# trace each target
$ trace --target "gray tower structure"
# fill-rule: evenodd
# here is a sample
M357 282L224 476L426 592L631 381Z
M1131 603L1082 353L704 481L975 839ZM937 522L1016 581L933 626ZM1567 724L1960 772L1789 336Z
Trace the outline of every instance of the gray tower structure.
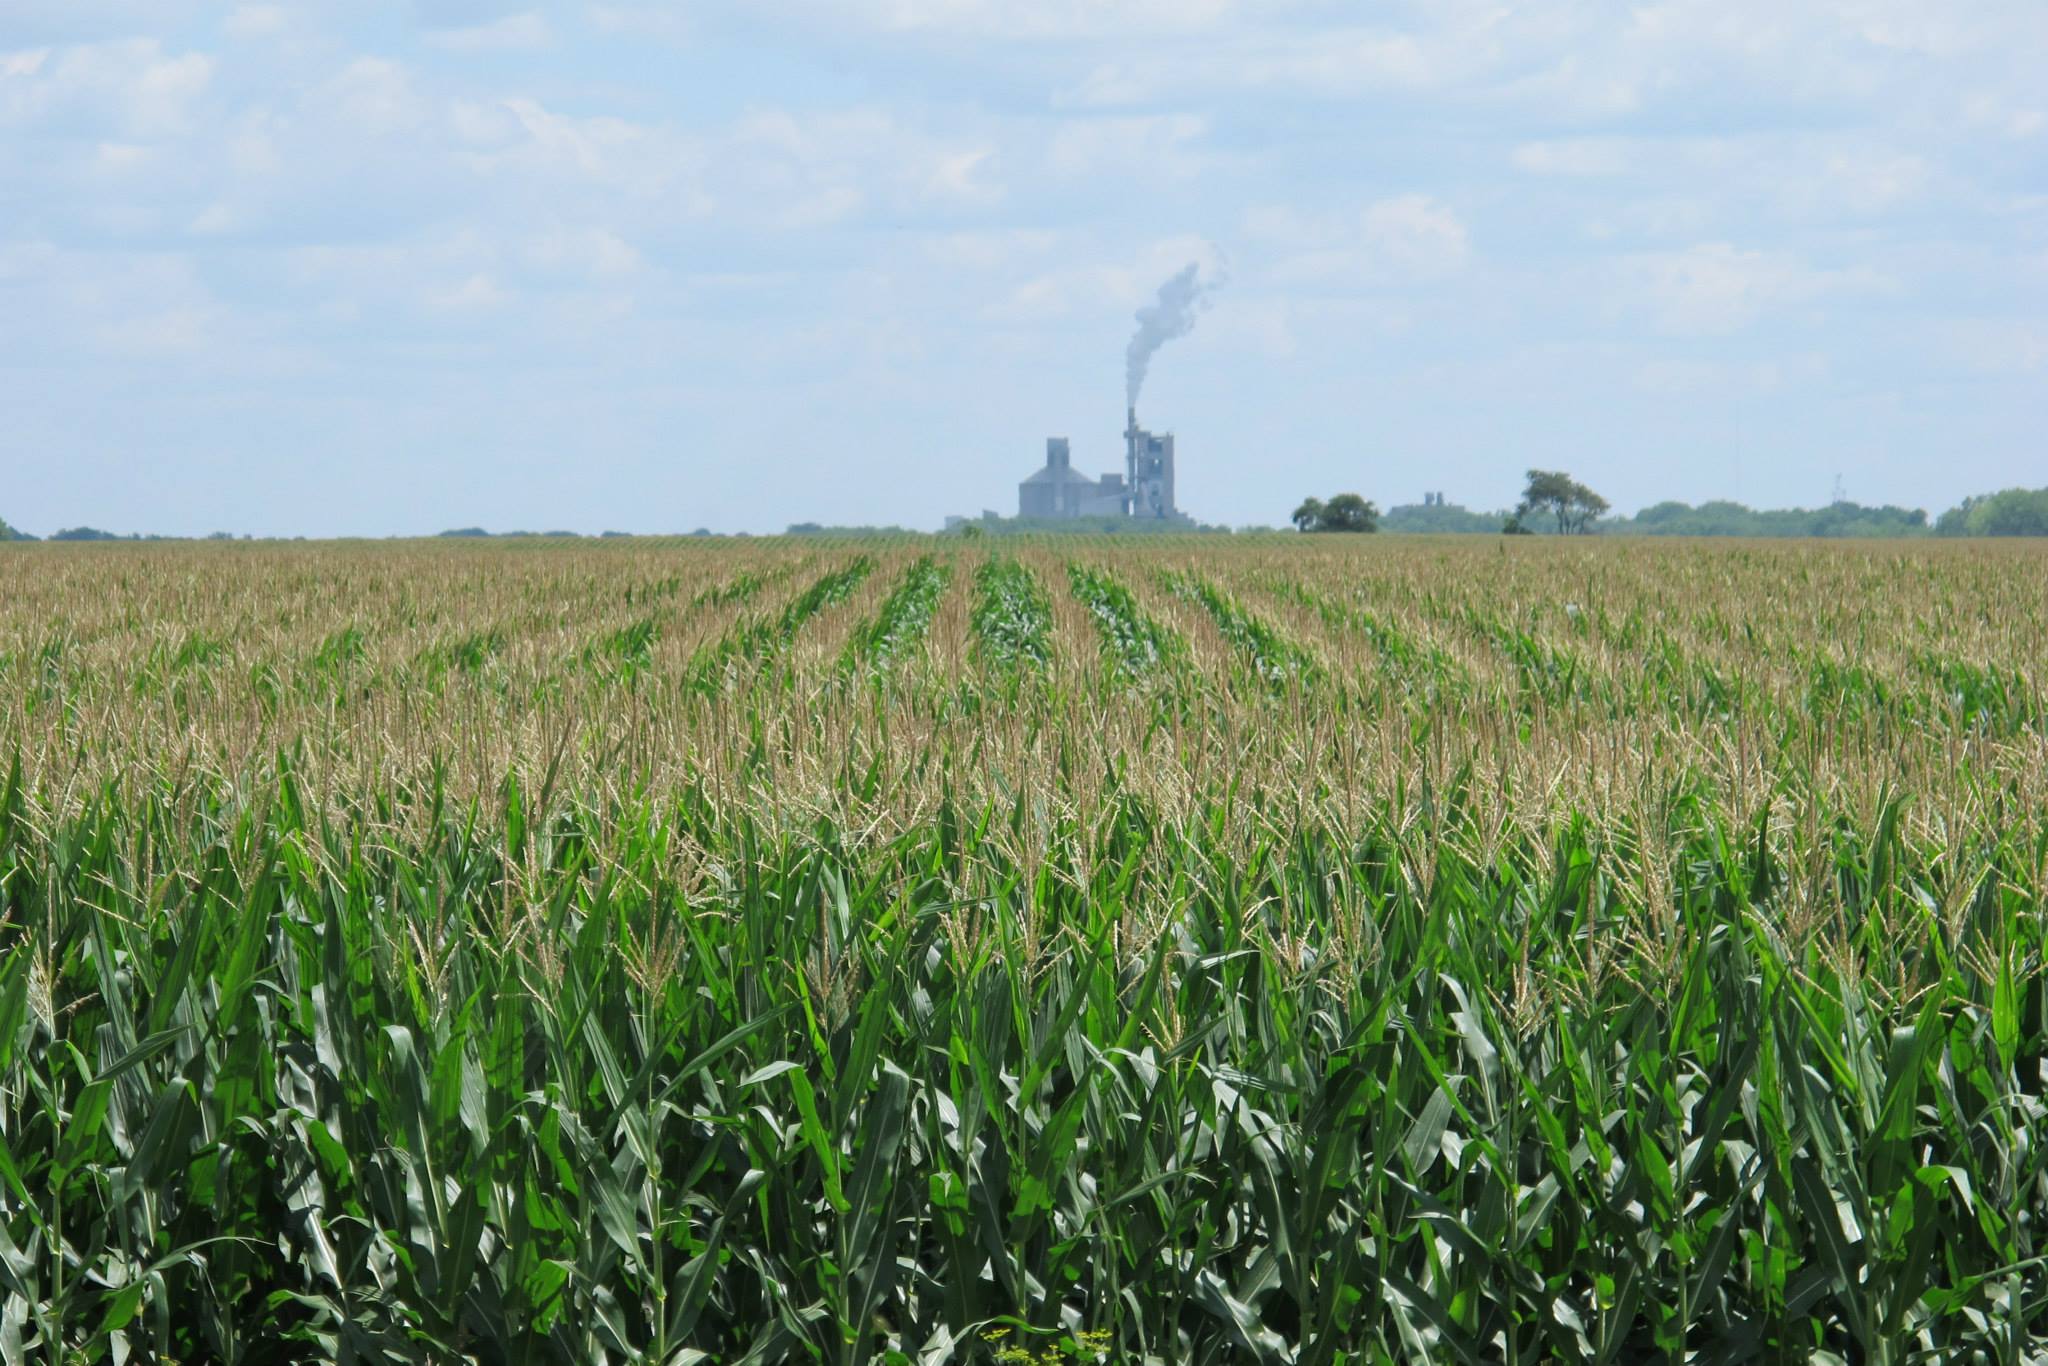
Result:
M1019 484L1019 516L1034 520L1122 516L1125 508L1125 489L1121 475L1104 475L1097 481L1072 468L1070 440L1055 436L1046 441L1046 464Z
M1174 519L1179 516L1175 503L1175 465L1174 438L1171 433L1156 435L1138 426L1134 406L1128 410L1127 429L1126 515L1136 518Z

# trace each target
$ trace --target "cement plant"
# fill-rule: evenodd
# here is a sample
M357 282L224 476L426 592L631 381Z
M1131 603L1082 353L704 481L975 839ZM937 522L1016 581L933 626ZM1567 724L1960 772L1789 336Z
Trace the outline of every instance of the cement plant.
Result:
M1156 434L1139 427L1134 406L1127 411L1125 471L1091 478L1072 467L1070 440L1065 437L1047 438L1045 465L1018 485L1018 517L1028 520L1045 520L1114 517L1160 521L1188 521L1175 505L1175 439L1172 433Z
M1220 279L1203 277L1199 264L1190 263L1159 287L1155 300L1136 311L1137 328L1126 349L1126 417L1123 470L1092 477L1073 468L1071 440L1063 436L1047 438L1044 465L1018 483L1017 518L1026 521L1104 519L1193 524L1176 504L1175 435L1153 432L1139 426L1136 405L1154 355L1166 342L1188 334ZM963 524L964 518L948 518L948 528Z

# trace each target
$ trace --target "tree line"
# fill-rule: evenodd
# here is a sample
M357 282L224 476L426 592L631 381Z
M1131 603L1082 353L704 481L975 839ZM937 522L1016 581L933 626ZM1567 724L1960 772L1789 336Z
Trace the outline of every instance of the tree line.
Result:
M1557 534L1585 534L1609 507L1608 501L1563 471L1529 470L1523 499L1497 528L1506 534L1530 534L1529 520L1540 517L1554 522ZM1297 530L1306 533L1342 532L1371 533L1378 530L1381 514L1376 504L1355 493L1340 493L1327 500L1306 497L1289 518Z
M1514 508L1489 514L1443 503L1398 506L1385 511L1355 492L1303 499L1289 520L1304 533L1371 533L1382 530L1410 533L1592 534L1783 537L1991 537L2048 536L2048 489L2015 488L1966 498L1931 523L1925 510L1890 506L1863 506L1843 499L1819 509L1755 509L1720 499L1694 506L1675 501L1656 502L1630 517L1608 517L1609 501L1564 471L1528 470L1522 498ZM1179 523L1154 525L1122 519L1033 523L989 517L974 525L981 531L1222 531L1228 528ZM138 534L120 535L87 526L52 532L52 541L158 541L190 538ZM916 534L896 528L838 528L798 522L787 534ZM0 519L0 542L38 540ZM575 532L495 532L508 537L570 537ZM443 537L493 536L480 527L440 532ZM235 539L230 532L215 532L205 540ZM608 531L602 537L621 537L627 533Z
M1730 500L1713 500L1695 506L1674 500L1655 503L1629 516L1610 516L1608 501L1563 471L1530 470L1522 499L1512 508L1488 513L1442 502L1396 506L1376 516L1371 529L1414 534L1592 534L1662 536L1793 538L1855 538L2048 536L2048 489L2014 489L1967 498L1931 522L1925 510L1892 505L1868 506L1842 499L1816 509L1754 509ZM1335 529L1303 523L1304 511L1312 512L1318 501L1311 499L1294 516L1295 525L1302 530Z

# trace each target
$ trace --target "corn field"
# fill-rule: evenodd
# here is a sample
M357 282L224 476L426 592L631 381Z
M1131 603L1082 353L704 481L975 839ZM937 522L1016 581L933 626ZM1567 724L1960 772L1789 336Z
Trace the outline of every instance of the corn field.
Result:
M719 1363L2039 1362L2048 1356L2048 980L2048 556L2024 546L1672 544L1459 538L1094 539L0 547L0 1361Z

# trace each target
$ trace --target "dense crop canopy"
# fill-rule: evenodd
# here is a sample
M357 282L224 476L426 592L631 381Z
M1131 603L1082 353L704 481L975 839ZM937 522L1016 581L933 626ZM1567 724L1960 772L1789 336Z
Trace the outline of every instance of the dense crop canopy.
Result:
M1137 547L1048 540L992 558L964 543L390 547L0 547L0 1342L0 1360L683 1362L2031 1361L2047 1350L2044 896L2048 889L2047 559L2024 549L1165 540Z

